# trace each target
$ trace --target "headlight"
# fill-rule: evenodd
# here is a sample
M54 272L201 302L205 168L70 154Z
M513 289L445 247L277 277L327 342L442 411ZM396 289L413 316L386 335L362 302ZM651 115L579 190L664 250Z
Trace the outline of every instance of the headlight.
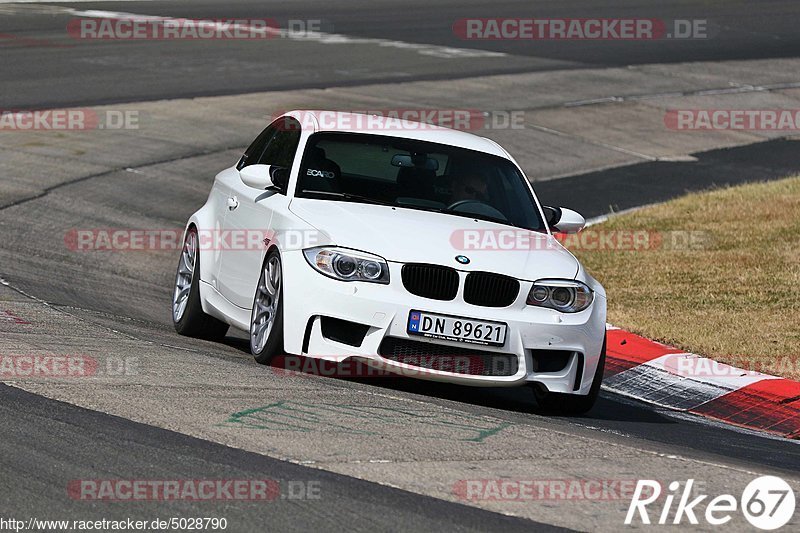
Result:
M593 292L588 286L581 282L568 280L549 279L536 281L529 292L526 304L535 306L544 307L567 313L571 313L583 311L590 306L593 300Z
M386 261L378 256L353 250L331 247L319 247L303 250L304 255L308 263L319 272L333 278L344 281L365 281L385 284L389 284L389 270Z

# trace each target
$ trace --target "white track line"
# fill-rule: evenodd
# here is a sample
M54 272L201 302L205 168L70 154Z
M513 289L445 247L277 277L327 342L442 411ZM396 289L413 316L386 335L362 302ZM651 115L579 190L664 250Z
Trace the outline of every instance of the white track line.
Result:
M245 29L254 33L262 32L271 33L282 38L326 44L364 44L388 48L394 48L414 51L421 55L447 59L472 58L490 58L505 57L506 53L474 49L460 48L376 38L353 37L341 34L318 32L292 32L282 29L248 27L242 24L234 24L229 26ZM78 10L69 8L65 11L77 17L136 20L180 20L172 17L168 17L101 10ZM223 24L208 20L197 20L207 25Z

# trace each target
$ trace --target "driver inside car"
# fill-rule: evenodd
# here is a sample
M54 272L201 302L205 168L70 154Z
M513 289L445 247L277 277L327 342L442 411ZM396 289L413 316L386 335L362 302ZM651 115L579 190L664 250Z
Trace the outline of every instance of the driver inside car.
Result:
M472 174L459 178L457 177L453 179L452 194L450 201L451 204L459 201L470 200L478 201L484 203L489 203L488 187L485 178L476 174Z

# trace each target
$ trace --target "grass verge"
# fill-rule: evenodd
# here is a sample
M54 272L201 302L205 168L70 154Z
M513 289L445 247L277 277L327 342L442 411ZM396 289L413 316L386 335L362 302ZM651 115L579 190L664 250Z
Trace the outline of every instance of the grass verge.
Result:
M740 367L800 380L800 176L777 181L751 184L688 195L666 203L618 216L584 230L588 234L568 237L565 243L579 258L590 273L604 284L608 293L608 319L610 323L649 338Z

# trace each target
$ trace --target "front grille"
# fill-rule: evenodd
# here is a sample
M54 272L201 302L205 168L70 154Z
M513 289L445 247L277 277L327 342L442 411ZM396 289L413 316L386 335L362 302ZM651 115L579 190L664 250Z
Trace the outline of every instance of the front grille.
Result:
M466 276L464 291L464 301L474 305L492 307L506 307L512 304L516 300L520 287L519 281L513 278L502 275L484 272L472 272Z
M427 298L446 301L454 299L458 291L459 279L457 271L448 267L424 264L404 264L401 273L404 286L411 294Z
M518 357L513 354L496 353L399 338L393 337L385 337L379 348L379 353L383 358L421 368L450 372L459 374L491 376L514 376L517 372L519 367Z

